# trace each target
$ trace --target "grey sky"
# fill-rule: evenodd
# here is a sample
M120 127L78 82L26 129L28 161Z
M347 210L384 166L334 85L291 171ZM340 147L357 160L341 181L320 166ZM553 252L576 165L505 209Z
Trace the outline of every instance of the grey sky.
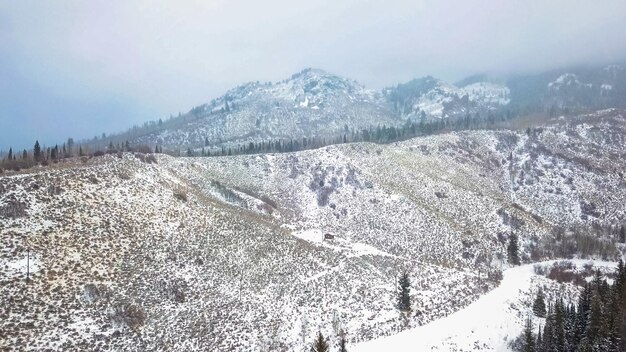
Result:
M526 0L479 1L350 1L330 0L315 1L279 0L249 1L228 0L210 1L51 1L0 1L0 149L31 147L36 137L46 144L61 142L70 135L77 139L122 130L135 124L184 111L222 94L226 89L247 81L278 81L305 67L312 66L355 79L372 88L379 88L428 74L451 80L482 71L509 71L528 72L578 63L622 61L626 56L626 1Z

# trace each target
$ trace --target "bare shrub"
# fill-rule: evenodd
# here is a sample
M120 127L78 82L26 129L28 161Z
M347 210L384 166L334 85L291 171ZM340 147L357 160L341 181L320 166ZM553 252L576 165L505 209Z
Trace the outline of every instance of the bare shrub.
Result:
M48 195L51 196L60 195L63 191L63 189L61 187L57 185L51 184L48 188Z
M131 151L139 153L147 154L151 154L153 151L154 150L147 145L140 145L131 148Z
M116 325L120 327L126 327L134 331L135 331L144 324L146 319L146 315L142 307L138 305L128 303L126 304L122 303L115 306L110 313L109 316L112 322Z
M145 163L145 155L141 153L134 153L135 158L139 159L140 161Z
M576 268L571 262L567 261L561 261L553 264L546 277L550 279L554 280L560 283L573 283L580 286L584 285L586 281L584 275L576 272Z
M161 281L158 285L160 291L166 296L170 299L177 303L184 303L187 298L186 291L187 293L188 286L185 280L181 279L174 279L170 281Z
M0 218L9 218L14 219L23 217L27 216L27 204L20 201L13 197L11 197L5 200L5 204L0 205Z
M17 160L4 160L2 163L3 167L8 170L11 170L19 172L23 169L27 169L30 168L36 164L34 160L26 159L19 159Z
M180 190L175 190L173 194L175 198L181 201L186 202L187 202L187 195L184 191Z
M88 304L93 304L103 299L108 300L110 296L110 291L106 286L102 285L90 284L86 284L83 288L83 292L82 297L84 301Z
M145 162L149 164L153 164L151 163L157 164L158 162L156 158L153 154L148 154L145 159Z
M243 203L243 199L236 193L232 190L223 185L219 182L215 180L211 180L210 184L226 201L239 204Z

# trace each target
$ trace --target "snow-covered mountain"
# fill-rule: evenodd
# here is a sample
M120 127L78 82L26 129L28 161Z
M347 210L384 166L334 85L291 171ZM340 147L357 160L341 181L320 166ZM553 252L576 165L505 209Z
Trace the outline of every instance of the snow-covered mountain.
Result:
M602 231L623 222L626 215L626 120L624 111L612 109L570 118L553 118L541 126L512 130L455 132L412 139L394 144L350 143L294 153L205 158L177 158L158 154L155 163L138 153L85 158L0 176L0 298L0 349L49 350L169 350L302 351L319 329L335 343L338 330L345 328L350 345L388 335L442 318L470 304L499 284L491 275L506 266L506 243L512 230L519 234L524 261L547 255L535 249L542 240L569 249L568 234L558 230L568 226L590 230L581 235L586 245L610 258L619 253ZM396 276L406 269L412 278L413 315L402 316L396 308ZM343 102L349 96L366 103L377 99L364 89L334 96ZM326 101L305 92L299 102L324 106ZM26 262L30 263L31 283L25 283ZM241 100L233 92L234 111ZM333 240L323 240L325 234L335 235Z
M331 138L355 131L382 126L403 126L407 120L453 118L498 109L508 104L508 91L506 87L492 83L480 82L459 88L431 77L427 77L381 91L369 90L358 83L318 69L306 69L285 80L275 83L248 83L230 90L225 95L192 109L189 113L157 125L153 124L144 130L134 129L121 139L128 139L133 144L161 145L171 148L201 148L207 143L211 146L232 145L265 140L310 138L314 137ZM107 141L100 141L100 145L106 145Z
M133 145L160 145L172 150L198 149L202 147L240 146L248 143L282 139L322 138L328 141L356 131L383 126L403 127L408 122L451 120L492 117L496 115L508 117L551 110L555 114L586 112L599 109L626 106L626 71L619 64L598 68L555 70L539 74L505 77L475 75L458 82L454 85L430 76L417 79L378 91L369 89L354 81L317 69L306 69L285 80L274 83L248 83L230 90L220 97L192 109L187 113L158 123L154 121L140 128L136 127L123 134L85 142L95 149L103 149L109 142L120 143L128 141Z
M320 136L330 138L355 130L381 125L396 126L403 122L388 109L380 93L365 88L356 82L316 69L306 69L286 80L275 83L249 83L228 91L225 95L210 102L192 109L190 113L178 119L159 131L136 138L133 143L154 145L202 147L207 139L212 144L237 143L273 139L285 139Z
M600 107L601 106L623 106L626 92L626 72L622 66L616 65L610 65L598 70L581 71L576 73L568 72L562 74L552 81L547 84L546 103L561 108Z
M509 89L505 86L488 82L476 82L462 87L458 87L428 76L421 79L416 79L404 84L398 85L392 88L388 88L383 91L386 97L403 118L414 121L423 119L442 118L454 119L478 113L486 113L505 106L509 103Z
M511 98L513 105L520 107L529 105L539 106L545 109L557 109L559 113L566 111L580 111L612 107L623 108L626 104L626 71L622 65L607 65L609 66L563 69L550 71L534 75L526 75L508 78L506 85L511 89Z

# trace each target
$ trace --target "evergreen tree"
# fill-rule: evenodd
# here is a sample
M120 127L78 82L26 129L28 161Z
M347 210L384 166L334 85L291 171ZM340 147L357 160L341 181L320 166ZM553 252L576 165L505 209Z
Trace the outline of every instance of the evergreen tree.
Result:
M525 352L536 352L535 347L535 338L533 332L532 320L531 320L530 316L529 316L526 321L526 322L523 334L523 344L522 351Z
M410 279L407 271L404 271L401 275L398 281L398 308L402 311L411 311L410 288Z
M509 238L509 242L507 247L508 261L510 264L515 265L520 265L520 263L518 241L517 234L516 236L513 232Z
M533 306L533 312L536 316L540 317L545 318L546 314L545 297L542 289L539 289L536 296Z
M72 157L73 156L73 152L74 142L73 138L69 137L67 141L67 147L68 156Z
M565 328L566 351L574 351L577 344L576 332L577 316L575 308L573 305L569 305L566 311Z
M13 154L12 147L10 147L8 154L8 159L9 161L13 159Z
M322 332L318 332L318 334L317 338L313 344L311 348L311 352L329 352L329 346L328 344L321 333Z
M626 230L624 226L622 225L620 229L619 239L621 243L626 243Z
M544 351L543 346L542 329L543 328L539 327L537 335L537 337L535 345L535 351L538 352L542 352Z
M41 159L41 150L39 142L37 140L34 145L34 147L33 152L35 161L39 162Z
M553 315L552 306L550 305L548 309L548 312L546 320L543 331L543 343L542 347L544 351L552 351L553 347L553 337L554 333L553 324L554 317Z
M601 337L602 327L603 323L602 310L602 305L601 298L600 294L597 289L594 289L592 297L588 322L585 334L588 338L591 345L594 346L598 343Z
M339 352L347 352L346 344L345 333L342 329L340 333Z
M554 352L565 352L566 341L565 338L565 308L564 304L562 300L557 300L554 306L553 331L553 335L552 339Z
M82 156L80 157L84 156L84 152L83 151L82 146L79 146L79 156Z

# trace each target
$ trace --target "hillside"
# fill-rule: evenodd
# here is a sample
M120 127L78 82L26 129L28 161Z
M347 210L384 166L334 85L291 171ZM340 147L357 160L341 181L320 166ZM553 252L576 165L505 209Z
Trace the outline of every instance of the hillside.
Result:
M626 198L626 122L624 111L612 109L570 118L553 118L542 127L517 131L470 131L441 134L385 145L366 143L344 144L294 153L205 158L177 158L157 154L155 164L140 154L107 155L0 176L0 295L5 301L0 312L0 348L71 350L301 350L319 330L330 336L341 327L347 329L350 344L381 337L449 315L498 285L496 280L486 277L506 266L506 242L512 229L520 235L526 261L538 241L555 239L559 228L570 226L599 229L595 236L624 221ZM414 313L407 321L398 314L395 305L395 277L406 268L413 279ZM364 105L378 98L364 91L350 93ZM31 283L25 283L26 250L30 249ZM598 256L616 257L618 251L608 245ZM323 106L324 102L305 97L306 106ZM321 241L325 232L336 236L333 240Z
M356 352L373 352L392 347L394 351L446 351L450 352L465 351L479 351L484 350L502 352L510 351L509 343L523 330L524 322L531 316L534 327L545 326L546 319L534 315L532 311L532 302L538 291L549 292L551 296L556 296L558 292L564 292L562 299L569 303L576 303L582 289L571 283L557 281L538 274L536 269L537 265L548 270L559 261L549 261L510 268L504 272L504 278L499 287L489 292L467 307L429 324L404 331L396 335L381 338L358 344L351 349ZM610 275L615 269L615 263L576 260L559 263L572 263L575 272L584 272L585 267ZM593 280L593 275L583 275L587 280Z

